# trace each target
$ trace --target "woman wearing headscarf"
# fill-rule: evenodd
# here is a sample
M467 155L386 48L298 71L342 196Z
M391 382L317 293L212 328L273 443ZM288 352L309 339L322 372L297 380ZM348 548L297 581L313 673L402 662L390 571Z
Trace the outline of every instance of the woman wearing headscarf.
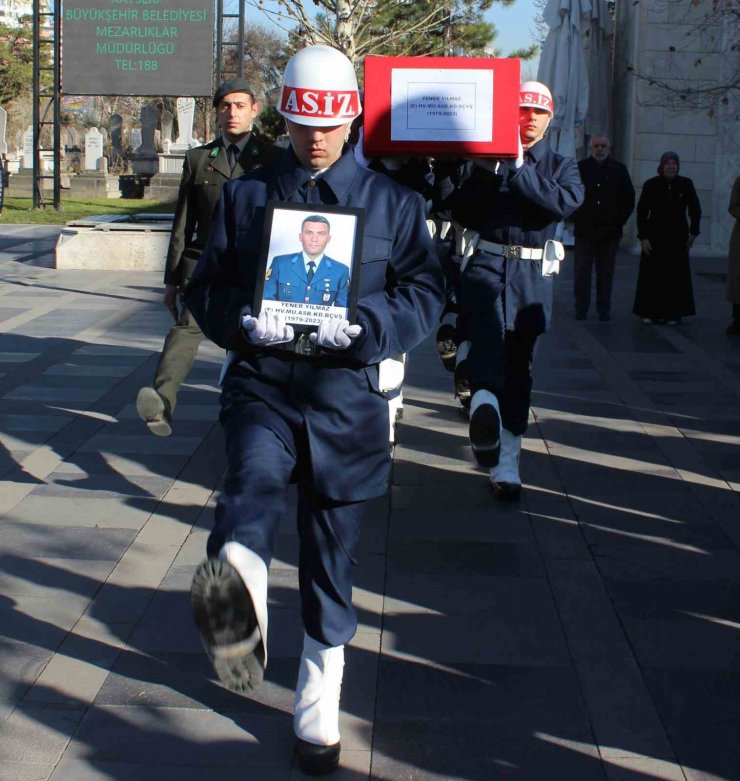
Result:
M701 208L692 180L678 175L681 161L675 152L665 152L661 157L657 171L658 176L645 181L637 207L637 226L641 249L640 265L633 312L647 322L665 322L674 326L685 316L695 314L689 258L689 251L699 233Z

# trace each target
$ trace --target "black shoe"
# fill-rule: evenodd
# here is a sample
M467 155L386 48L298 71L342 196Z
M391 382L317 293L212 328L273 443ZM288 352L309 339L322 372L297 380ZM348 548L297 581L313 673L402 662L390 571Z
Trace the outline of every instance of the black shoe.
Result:
M503 501L515 501L520 499L521 493L521 485L517 483L496 482L491 484L492 491L496 499Z
M469 407L471 396L469 381L467 361L463 359L454 369L454 380L455 396L459 399L461 404L465 407Z
M455 372L455 363L457 352L457 344L455 340L455 327L449 323L444 323L438 328L436 336L436 348L445 369L451 372Z
M142 387L137 395L136 408L139 417L146 422L148 428L155 435L164 437L172 435L171 419L167 402L153 387Z
M727 336L728 335L740 335L740 321L733 321L727 328L725 332Z
M575 317L575 319L580 321L584 321L588 318L587 317L586 313L576 312Z
M480 466L491 469L499 464L501 422L499 414L493 404L484 403L475 408L470 417L469 432L470 444L476 461Z
M200 565L196 571L191 585L191 608L205 647L220 681L229 689L240 692L256 689L264 679L264 648L251 596L237 570L226 560L211 558Z
M339 742L329 746L319 746L297 738L295 749L295 755L301 771L309 775L322 775L330 773L336 769L339 763L341 747Z

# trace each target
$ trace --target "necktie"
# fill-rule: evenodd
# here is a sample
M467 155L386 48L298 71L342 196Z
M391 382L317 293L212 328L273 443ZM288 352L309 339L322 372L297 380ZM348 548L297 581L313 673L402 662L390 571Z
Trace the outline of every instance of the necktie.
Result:
M312 279L314 275L315 271L315 267L316 265L314 261L309 261L308 266L309 267L307 273L307 280L309 283Z
M231 170L233 171L239 156L239 147L235 144L230 144L227 150L227 157L229 164Z

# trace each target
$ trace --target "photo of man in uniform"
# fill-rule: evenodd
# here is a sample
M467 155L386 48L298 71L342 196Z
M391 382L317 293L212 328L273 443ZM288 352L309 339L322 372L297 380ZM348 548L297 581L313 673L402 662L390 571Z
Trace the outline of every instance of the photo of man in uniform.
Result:
M302 247L301 251L275 256L266 272L263 301L271 300L329 306L346 307L349 287L349 267L324 253L331 239L331 227L327 218L317 214L306 217L302 222L298 237Z

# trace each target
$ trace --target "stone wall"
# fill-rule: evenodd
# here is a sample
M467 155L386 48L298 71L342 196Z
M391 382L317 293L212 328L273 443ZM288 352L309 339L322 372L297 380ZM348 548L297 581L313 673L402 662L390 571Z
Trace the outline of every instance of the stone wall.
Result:
M706 101L697 101L696 90L725 83L740 65L740 53L732 50L740 35L738 25L722 24L725 20L707 17L708 2L694 3L690 0L644 0L640 3L618 2L615 53L615 156L627 164L639 195L643 181L655 175L660 154L668 149L677 152L681 159L681 174L693 179L702 205L702 228L695 254L721 255L726 253L731 227L727 206L734 176L740 175L740 137L737 100L731 105L711 105ZM669 93L661 84L695 90L686 99ZM635 241L634 217L628 227L627 238Z

